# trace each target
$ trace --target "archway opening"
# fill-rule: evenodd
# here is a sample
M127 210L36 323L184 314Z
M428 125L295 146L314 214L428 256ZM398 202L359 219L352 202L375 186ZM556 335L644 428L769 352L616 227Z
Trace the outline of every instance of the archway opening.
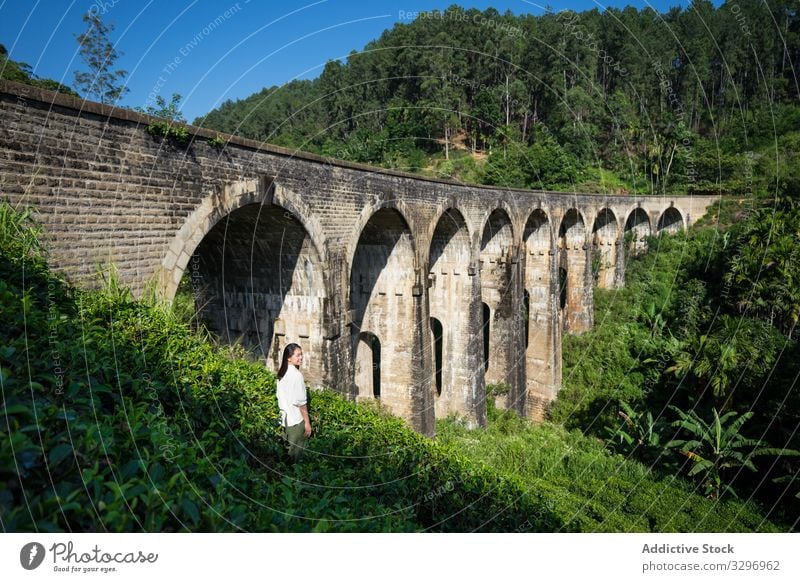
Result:
M651 235L651 227L649 218L646 212L641 208L636 208L631 212L626 221L625 228L625 237L628 249L634 254L640 254L647 250L647 237Z
M442 395L442 377L443 355L443 327L440 321L435 318L431 318L430 321L432 343L434 358L434 379L437 397Z
M471 244L466 222L458 210L451 208L444 211L438 220L432 234L429 255L429 284L428 294L429 314L438 332L433 335L441 340L432 342L434 368L435 402L435 414L439 419L454 413L470 417L475 415L475 404L472 397L480 380L474 373L473 337L476 331L473 327L475 323L471 316L477 306L473 290L474 277L470 276Z
M566 308L567 302L567 271L563 268L559 268L559 305L562 310Z
M684 227L684 222L680 212L675 207L668 207L659 218L657 225L657 231L659 234L663 232L674 234L681 231Z
M593 226L593 250L592 263L593 277L599 288L609 289L615 287L615 279L617 256L618 226L616 217L610 209L606 208L599 212Z
M212 227L199 244L190 260L186 271L198 309L198 315L208 328L227 343L241 345L277 370L285 344L296 342L304 348L304 373L310 383L319 383L323 380L322 353L322 318L325 295L320 256L301 222L284 209L275 205L249 204L235 210Z

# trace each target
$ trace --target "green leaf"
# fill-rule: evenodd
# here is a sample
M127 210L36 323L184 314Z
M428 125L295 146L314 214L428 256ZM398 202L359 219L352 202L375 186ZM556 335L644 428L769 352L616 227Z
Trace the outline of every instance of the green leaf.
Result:
M17 414L24 414L29 417L33 416L31 409L27 406L22 404L15 404L3 408L0 412L0 416L10 415Z
M188 499L183 499L181 503L182 508L190 517L194 523L194 524L198 524L200 520L200 515L197 507L195 503Z
M68 443L64 443L56 446L50 452L48 458L48 462L51 467L56 465L65 458L72 453L73 449L72 445Z

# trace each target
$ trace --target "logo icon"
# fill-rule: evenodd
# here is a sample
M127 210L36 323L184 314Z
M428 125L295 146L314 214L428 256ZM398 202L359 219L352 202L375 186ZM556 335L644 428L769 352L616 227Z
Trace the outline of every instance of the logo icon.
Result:
M32 542L24 545L20 553L20 562L23 568L27 570L33 570L40 566L45 557L45 547L41 544L36 542Z

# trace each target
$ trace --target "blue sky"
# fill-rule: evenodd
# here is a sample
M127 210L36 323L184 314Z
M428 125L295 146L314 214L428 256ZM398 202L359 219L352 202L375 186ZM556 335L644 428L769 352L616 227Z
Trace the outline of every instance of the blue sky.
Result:
M182 110L189 121L229 99L243 98L267 86L282 84L294 78L317 77L328 60L345 57L399 22L409 22L409 13L447 8L454 0L374 0L367 2L336 0L188 0L79 0L0 0L0 39L15 60L27 62L36 74L74 86L74 71L82 67L75 35L86 30L81 18L88 10L99 11L105 22L115 24L111 39L123 54L115 66L129 71L126 81L130 91L120 103L132 107L153 104L155 95L169 96L177 92L183 96ZM568 9L580 11L607 6L648 6L663 11L672 6L687 6L688 0L612 1L603 4L587 0L552 0L548 3L553 11ZM471 0L457 3L462 6L541 15L546 3L521 0Z

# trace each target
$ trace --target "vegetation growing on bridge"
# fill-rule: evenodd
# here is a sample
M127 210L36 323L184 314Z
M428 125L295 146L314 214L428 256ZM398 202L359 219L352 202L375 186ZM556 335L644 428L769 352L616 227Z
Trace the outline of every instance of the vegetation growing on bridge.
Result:
M102 291L79 291L49 272L38 229L26 216L0 205L0 384L3 396L0 431L0 525L6 531L159 531L189 530L444 531L775 531L775 526L753 507L734 501L709 501L678 479L655 479L646 468L602 449L594 440L550 428L535 432L516 425L523 421L505 418L494 426L497 433L520 429L519 440L547 440L541 461L531 460L517 475L498 463L470 460L461 453L457 426L447 430L439 441L429 441L378 410L345 401L331 392L313 392L311 407L316 434L304 463L288 467L278 434L274 376L262 367L211 345L162 305L135 301L109 277ZM498 456L511 449L513 442L496 441Z

